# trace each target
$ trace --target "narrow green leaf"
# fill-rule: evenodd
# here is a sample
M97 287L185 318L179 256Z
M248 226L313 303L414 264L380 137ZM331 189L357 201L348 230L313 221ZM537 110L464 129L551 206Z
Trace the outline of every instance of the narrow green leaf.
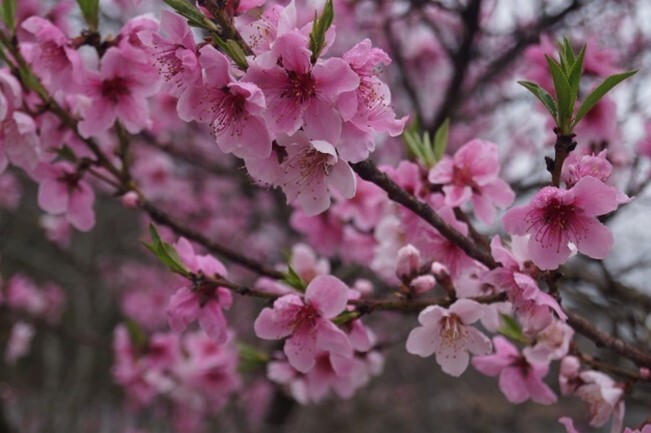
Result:
M187 19L190 25L203 28L213 32L219 31L219 27L205 16L201 11L191 4L184 0L164 0L164 2L178 13Z
M13 33L16 27L16 0L2 0L2 6L0 11L2 15L2 19L8 29Z
M545 90L535 83L527 81L518 81L518 83L524 87L540 100L547 109L554 119L556 119L557 113L556 104L553 98Z
M350 322L360 317L360 315L361 315L359 311L344 311L332 320L336 325L342 325Z
M240 45L234 40L229 40L225 43L228 47L228 53L232 60L245 72L248 68L248 63L246 59L246 56Z
M573 94L578 95L580 81L583 70L583 63L585 55L586 49L586 45L583 45L581 49L569 71L568 76L568 80Z
M250 345L239 342L237 344L239 360L240 360L238 368L241 372L247 372L262 367L271 360L270 356L265 352Z
M127 319L125 322L130 339L133 346L140 350L144 350L148 344L148 339L145 333L139 325L135 321Z
M497 332L507 337L512 340L523 343L528 343L528 338L524 334L518 322L511 316L504 314L500 314L501 318L502 325Z
M303 280L301 276L297 274L295 270L290 266L288 264L288 271L284 275L283 281L295 289L301 292L305 292L307 287L307 283Z
M569 134L569 128L573 111L573 107L577 94L572 95L572 90L569 84L567 77L558 62L546 55L548 66L552 76L556 92L557 110L556 122L558 126L563 134Z
M81 10L83 16L88 26L91 31L95 31L98 29L99 21L99 0L76 0Z
M637 73L637 70L632 70L624 73L612 75L607 78L592 91L585 99L577 111L576 116L572 124L572 128L592 109L605 94L621 82L626 79Z
M325 4L320 17L315 16L312 31L309 37L309 47L312 52L311 61L315 64L321 52L325 45L325 36L334 19L334 11L333 0L328 0Z
M441 159L445 152L448 143L449 133L450 119L446 118L443 122L437 129L435 133L434 140L433 149L435 161L437 162Z
M190 276L190 271L186 268L174 246L163 241L160 237L155 226L150 224L149 229L152 242L149 244L142 242L144 246L156 256L160 262L166 266L171 271L186 277Z
M569 72L575 62L575 54L571 43L565 36L559 45L559 52L561 63L562 70L569 76Z

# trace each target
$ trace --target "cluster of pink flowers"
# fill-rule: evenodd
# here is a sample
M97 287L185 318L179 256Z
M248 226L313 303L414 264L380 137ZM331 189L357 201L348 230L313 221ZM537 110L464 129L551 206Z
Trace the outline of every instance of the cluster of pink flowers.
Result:
M190 432L201 431L208 418L226 404L230 395L239 390L241 386L241 380L237 371L238 365L238 357L233 335L229 334L224 342L218 343L201 331L191 332L181 335L174 333L155 333L145 342L133 340L125 326L121 325L115 329L113 345L115 361L112 372L116 382L124 388L134 409L150 406L157 400L164 399L172 404L174 422L177 430Z
M10 311L18 312L27 316L13 323L4 353L5 363L12 364L29 353L32 339L37 331L31 321L45 320L50 323L58 322L63 311L65 299L62 289L54 283L48 283L40 287L26 275L16 274L4 282L0 278L0 308L5 308Z

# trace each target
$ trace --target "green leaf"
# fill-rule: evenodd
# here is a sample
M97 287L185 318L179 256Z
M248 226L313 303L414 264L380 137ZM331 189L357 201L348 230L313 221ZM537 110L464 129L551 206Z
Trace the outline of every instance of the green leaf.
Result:
M303 280L301 276L297 274L295 270L290 266L288 264L288 271L284 275L283 281L290 286L299 291L304 293L307 287L307 283Z
M312 31L309 37L309 47L312 53L311 59L312 63L315 63L319 57L321 52L325 45L325 36L334 19L334 13L333 0L327 0L326 4L325 4L320 17L315 16Z
M361 313L358 311L344 311L332 320L337 326L342 325L350 322L360 317Z
M616 74L608 77L589 94L582 103L577 111L576 116L572 124L572 128L577 125L580 120L592 109L605 94L621 82L626 79L637 73L637 69L619 74Z
M190 277L190 271L186 268L174 246L163 241L160 237L155 226L150 224L149 229L152 242L149 244L142 242L144 246L156 256L162 264L163 264L171 271L186 277Z
M552 58L546 55L548 66L552 76L556 92L557 102L557 111L556 122L562 134L566 135L570 133L570 124L575 100L577 95L573 94L566 75L562 70L560 65Z
M585 55L586 49L586 45L583 45L579 53L571 67L568 73L568 80L573 94L578 95L580 81L583 70L583 63Z
M125 322L130 339L133 346L142 351L147 347L148 343L148 339L145 333L139 325L135 321L131 320L127 320Z
M556 119L557 113L556 104L553 98L545 90L535 83L527 81L518 81L518 83L524 87L540 100L550 113L554 119Z
M164 2L178 13L187 19L189 24L196 27L204 28L212 32L217 32L220 30L218 26L210 20L196 7L184 0L164 0Z
M433 152L434 156L434 160L437 162L441 159L444 154L447 147L449 134L450 119L446 118L443 122L437 129L434 136Z
M524 335L522 330L518 322L511 316L504 314L500 314L502 320L502 326L498 329L498 333L502 334L512 340L523 343L528 343L529 339Z
M81 10L83 16L88 26L91 31L95 31L98 29L99 21L99 0L76 0Z
M575 55L571 43L565 36L559 45L559 54L561 67L568 77L571 68L575 62Z
M265 352L250 345L244 343L238 342L237 345L239 358L240 362L238 367L241 372L247 372L262 367L271 360L270 356Z
M62 148L56 150L56 157L55 162L60 161L75 162L77 161L77 157L72 148L71 148L66 144L64 144Z
M2 6L0 10L2 17L2 19L6 26L12 33L15 31L16 23L16 0L2 0Z

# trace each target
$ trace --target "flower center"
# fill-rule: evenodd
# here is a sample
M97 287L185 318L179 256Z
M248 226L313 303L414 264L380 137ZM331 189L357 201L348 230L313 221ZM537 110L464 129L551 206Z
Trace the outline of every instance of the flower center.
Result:
M115 78L104 80L101 85L101 96L116 104L123 96L129 95L128 80L123 77L115 77Z
M316 82L312 76L311 72L303 73L292 71L287 71L289 81L288 85L281 95L281 97L286 97L298 99L302 103L306 102L309 98L316 96Z
M305 305L296 312L293 320L291 321L290 326L295 330L310 330L314 328L320 316L317 310L313 306L309 305Z

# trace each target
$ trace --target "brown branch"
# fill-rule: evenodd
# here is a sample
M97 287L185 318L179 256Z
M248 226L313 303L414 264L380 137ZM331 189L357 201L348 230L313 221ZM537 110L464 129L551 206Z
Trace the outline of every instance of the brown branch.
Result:
M155 221L170 228L177 234L195 242L203 246L207 249L259 274L267 276L274 279L279 279L283 278L283 274L275 269L269 268L255 260L242 254L227 246L223 245L211 240L202 234L182 225L169 215L154 205L141 195L140 200L140 207Z
M568 316L568 324L574 328L578 332L593 341L599 346L605 347L620 355L625 357L635 362L638 366L651 368L651 354L643 351L632 345L627 343L622 340L612 336L605 332L598 329L587 319L569 310L564 310Z
M459 47L451 58L454 71L449 83L448 83L443 101L438 110L430 129L430 132L433 136L438 127L448 118L452 117L460 102L461 89L471 62L473 43L480 27L479 22L481 7L481 0L471 0L466 8L459 14L463 24L463 35Z
M482 263L491 269L497 267L497 264L490 254L480 248L470 239L451 227L428 205L404 190L384 173L377 168L369 159L352 165L355 172L363 179L373 183L378 186L386 192L391 200L402 205L419 216L433 227L442 235L450 241L461 248L467 255Z
M651 377L645 377L638 372L616 366L592 356L583 353L576 350L572 350L572 354L576 356L586 365L597 370L617 375L636 382L651 382Z

